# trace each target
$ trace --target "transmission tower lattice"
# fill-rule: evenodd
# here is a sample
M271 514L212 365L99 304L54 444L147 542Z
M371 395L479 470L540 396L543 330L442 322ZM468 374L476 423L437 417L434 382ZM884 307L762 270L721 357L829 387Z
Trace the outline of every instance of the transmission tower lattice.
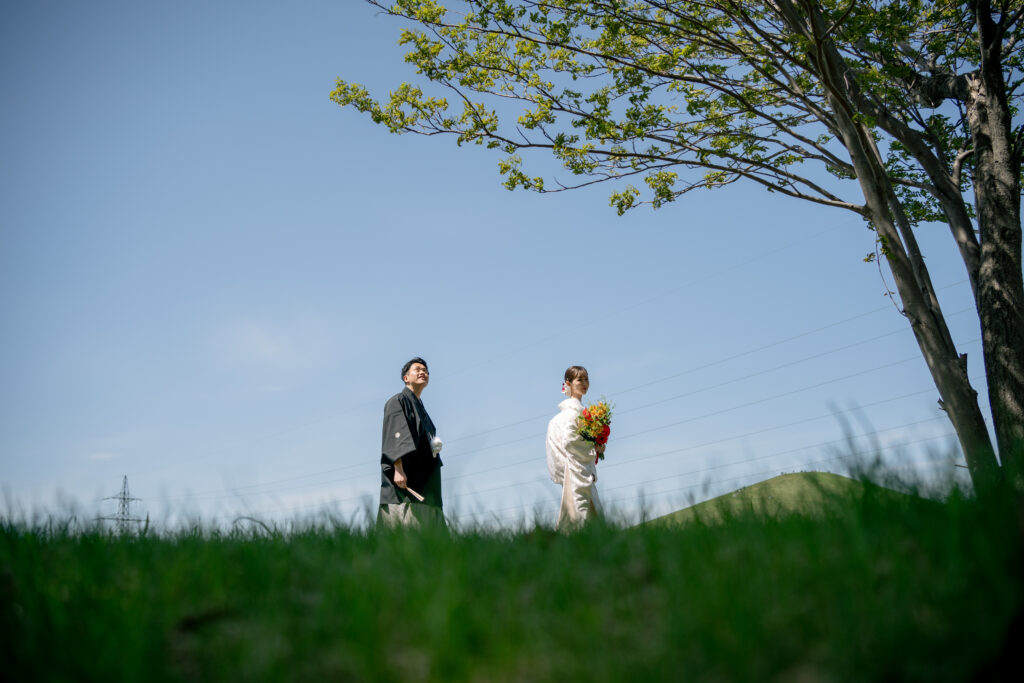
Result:
M130 514L130 502L142 500L141 499L130 496L126 474L123 479L123 484L120 493L116 496L104 498L104 500L114 500L118 501L118 509L116 515L112 516L100 517L98 519L103 520L114 521L120 534L128 533L130 523L138 523L144 521L137 518L132 518Z

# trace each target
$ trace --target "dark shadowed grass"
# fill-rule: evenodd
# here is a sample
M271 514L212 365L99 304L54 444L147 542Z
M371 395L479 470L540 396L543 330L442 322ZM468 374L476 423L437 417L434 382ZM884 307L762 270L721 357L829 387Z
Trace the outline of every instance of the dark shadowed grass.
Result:
M980 504L957 494L940 504L909 496L879 495L876 487L863 487L831 499L812 514L773 515L752 508L728 510L713 524L697 521L681 526L592 526L568 536L540 527L523 532L372 532L328 523L269 534L258 527L228 533L198 529L138 538L5 521L0 538L0 653L11 680L368 680L605 681L650 680L754 681L885 680L961 681L991 674L1000 658L1011 622L1020 613L1024 592L1020 509L1009 503Z

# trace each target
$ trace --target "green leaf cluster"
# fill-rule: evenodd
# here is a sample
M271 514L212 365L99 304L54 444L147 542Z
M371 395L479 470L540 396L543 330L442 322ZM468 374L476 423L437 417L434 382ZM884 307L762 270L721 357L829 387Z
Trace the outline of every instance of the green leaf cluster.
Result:
M356 107L393 132L440 133L505 151L506 157L498 166L507 187L549 192L609 181L620 183L610 201L619 212L647 203L657 208L693 189L717 187L744 179L786 195L867 214L859 196L853 165L841 134L840 116L848 114L870 134L883 154L883 165L911 223L946 219L936 197L939 192L909 141L936 156L963 196L964 211L970 215L972 172L966 114L956 84L978 68L979 53L968 3L909 0L768 2L727 0L467 0L464 13L450 12L434 0L367 0L388 13L415 22L400 34L416 73L445 90L446 97L433 97L405 83L384 100L375 100L363 87L340 80L331 96L339 105ZM523 170L524 150L547 150L564 170L548 182ZM814 36L831 41L841 52L845 70L842 74L823 73L815 57L822 44ZM832 78L849 79L857 93L855 103L837 103L824 86ZM1006 74L1021 75L1018 36L1009 35L1004 59ZM639 175L648 191L642 194L627 179Z

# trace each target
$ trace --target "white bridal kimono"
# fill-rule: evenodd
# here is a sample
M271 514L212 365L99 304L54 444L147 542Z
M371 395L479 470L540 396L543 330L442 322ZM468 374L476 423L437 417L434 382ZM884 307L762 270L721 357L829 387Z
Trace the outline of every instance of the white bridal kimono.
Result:
M546 439L546 449L548 470L553 482L562 486L562 493L557 528L563 530L577 526L588 520L601 517L602 511L595 484L597 477L595 460L596 454L592 443L579 436L576 422L584 407L578 399L569 398L559 403L560 412L549 422Z

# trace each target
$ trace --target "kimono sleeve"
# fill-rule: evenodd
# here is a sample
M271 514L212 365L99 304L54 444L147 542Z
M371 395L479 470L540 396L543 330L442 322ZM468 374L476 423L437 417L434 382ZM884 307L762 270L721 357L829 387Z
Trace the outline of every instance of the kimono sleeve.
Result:
M392 464L399 459L416 451L416 445L413 431L402 405L398 397L394 397L385 405L382 436L382 458Z
M562 450L562 440L560 436L561 428L559 424L559 420L560 416L556 416L549 423L545 440L547 465L550 477L553 482L560 485L563 483L564 470L566 462L566 458Z
M566 424L563 429L563 446L567 455L567 460L575 466L586 466L592 464L596 454L592 444L581 436L578 431L575 420Z

